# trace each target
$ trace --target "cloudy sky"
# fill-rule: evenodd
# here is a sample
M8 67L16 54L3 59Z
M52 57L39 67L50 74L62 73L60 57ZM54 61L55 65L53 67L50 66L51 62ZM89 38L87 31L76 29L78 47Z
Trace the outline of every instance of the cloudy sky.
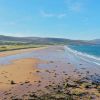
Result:
M1 35L20 36L28 36L47 37L52 37L76 39L91 39L100 38L100 0L0 0L0 33Z

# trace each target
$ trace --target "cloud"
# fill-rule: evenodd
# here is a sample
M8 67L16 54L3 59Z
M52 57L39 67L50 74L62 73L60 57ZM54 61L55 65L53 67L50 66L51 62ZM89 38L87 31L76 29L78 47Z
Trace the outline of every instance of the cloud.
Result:
M66 17L66 14L64 13L60 14L56 17L61 18Z
M79 13L83 11L84 9L84 3L88 0L65 0L65 3L67 6L68 11L72 12L76 12ZM59 18L59 19L63 18L67 16L67 10L66 12L58 13L51 13L47 11L47 12L43 10L40 11L40 12L43 17L52 18L52 17Z
M53 17L58 18L62 18L66 16L66 13L61 13L57 14L53 13L49 13L42 10L41 12L40 10L40 12L43 17L52 18Z
M43 17L54 17L55 15L56 14L48 13L42 10L41 12L40 12Z
M72 11L79 12L84 8L82 8L82 4L80 3L76 3L72 5L68 8Z
M66 0L67 7L69 11L77 12L81 12L82 11L84 7L83 6L84 2L83 4L83 0Z

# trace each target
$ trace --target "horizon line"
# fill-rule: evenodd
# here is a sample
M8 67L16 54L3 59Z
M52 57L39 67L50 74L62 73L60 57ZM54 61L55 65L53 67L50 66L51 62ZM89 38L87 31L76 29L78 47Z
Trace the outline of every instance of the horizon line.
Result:
M0 36L15 37L18 38L32 38L30 37L39 38L52 38L63 39L76 40L86 41L91 40L96 40L100 38L90 39L76 39L66 38L60 37L62 38L58 37L52 37L48 36L50 37L46 37L42 36L44 37L40 36L20 36L8 35L4 35L0 34Z

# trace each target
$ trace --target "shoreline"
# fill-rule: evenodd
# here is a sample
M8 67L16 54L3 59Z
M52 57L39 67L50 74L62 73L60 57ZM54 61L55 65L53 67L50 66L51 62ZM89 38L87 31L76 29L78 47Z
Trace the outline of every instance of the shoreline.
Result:
M49 97L60 98L70 97L70 95L77 99L78 98L90 99L87 97L92 97L97 99L94 100L98 100L99 96L100 98L98 87L99 89L100 85L97 84L97 82L93 83L95 81L91 79L96 76L100 76L97 74L96 75L93 73L100 72L98 69L98 71L96 70L93 72L92 72L94 68L90 69L86 68L87 67L89 66L89 68L91 67L91 63L87 63L77 58L68 52L65 51L63 46L53 46L51 47L41 49L33 50L32 49L32 53L28 53L28 56L24 54L26 54L26 52L25 52L22 54L17 55L18 58L13 58L13 61L11 58L11 63L9 64L4 65L0 64L0 76L1 74L0 83L0 96L2 100L7 100L12 99L10 100L17 99L24 99L28 100L29 97L30 99L34 98L37 100L41 100L40 98L46 97L50 99L47 100L51 100ZM24 55L24 58L20 58L21 56L23 57ZM11 57L12 59L12 56L8 56Z
M78 56L81 56L79 57L85 61L92 62L97 65L100 65L100 57L99 57L85 53L83 53L79 51L73 49L67 46L65 46L65 49L70 52Z
M21 53L30 52L34 50L38 50L43 49L48 47L38 47L36 48L28 48L16 50L12 50L4 51L0 52L0 57L3 57L13 55Z

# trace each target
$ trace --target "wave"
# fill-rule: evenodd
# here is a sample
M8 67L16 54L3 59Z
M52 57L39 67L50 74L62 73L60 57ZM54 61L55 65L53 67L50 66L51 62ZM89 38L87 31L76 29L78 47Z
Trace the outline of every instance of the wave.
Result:
M85 53L80 52L69 47L70 46L65 46L65 49L74 54L77 55L82 59L86 61L95 63L96 65L100 65L100 57L96 57L96 56Z

